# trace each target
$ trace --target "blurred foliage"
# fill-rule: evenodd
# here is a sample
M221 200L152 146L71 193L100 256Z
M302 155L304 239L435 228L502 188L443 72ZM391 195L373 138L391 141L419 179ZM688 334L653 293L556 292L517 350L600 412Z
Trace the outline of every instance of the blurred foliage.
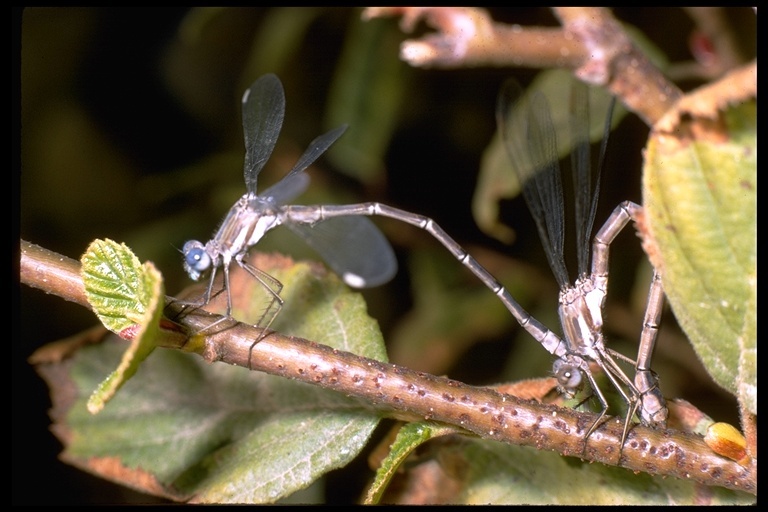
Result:
M24 239L77 259L94 238L109 238L127 243L142 261L151 260L164 275L170 295L188 285L178 250L187 239L208 239L229 207L243 192L240 98L244 89L263 72L276 72L286 88L287 109L283 131L274 154L261 176L264 187L280 179L315 136L343 122L351 123L346 136L310 169L313 181L303 203L376 200L431 217L478 258L530 312L550 326L556 325L556 291L529 215L521 198L500 202L500 213L517 238L507 247L477 230L470 209L483 153L495 133L494 107L499 86L510 74L528 84L537 71L513 69L413 70L398 60L398 43L405 39L395 18L362 22L357 8L33 8L24 10L20 22L21 99L20 233ZM442 368L418 367L432 361L429 351L447 346L424 342L423 352L391 361L481 384L548 374L552 360L510 317L495 314L492 295L422 231L386 220L375 220L392 242L401 260L401 272L391 284L365 292L370 315L378 320L388 344L414 350L413 333L447 333L458 316L434 314L439 295L439 310L487 320L449 345ZM35 348L93 325L96 319L82 308L22 287L19 337L14 337L14 467L14 501L57 504L150 501L64 466L55 460L60 447L48 432L47 391L24 361ZM737 423L734 402L712 383L667 311L654 364L666 396L685 397L717 419ZM635 236L623 234L615 244L606 319L611 346L630 355L635 349L645 304L634 299L647 291L647 263ZM641 202L641 155L648 129L631 115L612 134L597 224L623 199ZM674 61L690 59L687 38L693 24L681 10L619 9L615 15L643 32ZM374 473L360 460L324 480L328 503L353 503ZM491 9L494 18L511 23L555 25L549 9ZM285 252L299 258L315 258L310 251L279 230L266 237L260 250ZM42 481L49 485L47 493L38 493Z

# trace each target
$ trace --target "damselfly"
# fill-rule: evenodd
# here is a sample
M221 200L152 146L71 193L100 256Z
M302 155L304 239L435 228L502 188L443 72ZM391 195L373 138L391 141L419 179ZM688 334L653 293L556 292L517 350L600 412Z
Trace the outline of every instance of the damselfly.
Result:
M229 266L233 260L263 285L273 298L256 325L267 328L279 312L283 302L280 296L282 285L277 279L250 265L244 259L248 251L271 229L284 224L304 238L351 287L364 287L382 284L392 277L397 267L391 248L382 234L365 216L381 216L393 218L425 230L443 245L496 295L524 328L551 353L562 360L556 372L566 389L576 388L579 370L589 372L586 354L569 351L567 343L526 312L500 283L432 219L376 202L342 205L284 205L308 186L309 177L303 172L344 132L343 126L315 139L290 172L278 183L260 195L256 193L257 177L273 150L282 124L285 102L282 86L278 78L270 74L259 78L243 96L243 122L246 144L245 179L247 192L230 210L216 234L209 242L189 241L183 247L185 269L195 281L210 270L210 280L201 304L205 304L210 300L218 267L223 267L227 304L226 317L231 316L231 300L229 288ZM655 383L655 376L649 368L655 334L653 329L647 328L642 363L638 363L638 375L645 379L640 391L625 377L620 381L631 390L627 401L635 406L646 396L662 400ZM605 256L598 261L607 266L607 245L632 216L631 212L626 215L615 214L602 230L606 239L595 243L596 252L603 251ZM599 361L609 360L612 370L616 363L606 354ZM659 305L657 310L649 309L650 317L658 319ZM596 388L591 373L587 373L590 382ZM597 427L597 420L587 435ZM600 393L601 404L606 402Z
M552 367L562 392L570 396L583 385L582 377L586 377L602 408L599 416L587 432L585 438L589 437L606 415L608 403L591 370L590 363L597 365L608 378L626 403L628 408L622 435L622 444L627 435L632 417L637 411L642 422L651 425L663 425L667 416L666 405L650 366L663 304L663 292L659 273L654 271L637 358L633 360L605 346L602 312L607 292L609 245L630 220L637 221L642 214L642 207L627 200L619 205L595 236L592 245L592 261L589 269L589 248L600 185L600 170L604 159L613 107L609 109L596 174L591 171L589 135L589 101L586 86L578 81L573 87L571 101L572 167L574 195L578 276L572 285L563 254L565 226L564 201L555 130L546 98L540 93L525 94L515 81L504 83L497 102L497 122L513 167L521 183L524 197L533 216L550 266L560 287L559 308L563 339L547 329L531 333L549 352L558 357ZM617 359L635 365L635 381L631 380L618 364Z
M249 249L258 243L266 232L284 224L298 234L323 257L335 272L342 276L347 284L358 288L382 284L395 275L397 264L390 245L381 233L366 216L390 217L415 226L431 234L498 296L515 317L533 334L547 332L544 327L529 316L502 285L438 225L432 219L376 202L342 205L284 205L307 188L309 176L303 171L339 138L346 127L337 128L315 139L296 164L283 179L261 194L257 193L257 178L273 150L282 125L285 103L282 85L276 75L268 74L256 80L245 93L242 100L243 122L246 151L244 169L246 192L231 208L213 238L205 244L195 240L189 241L183 246L184 268L193 280L197 280L210 272L209 284L198 306L210 302L217 268L222 267L227 301L226 317L231 317L231 299L228 267L235 261L267 289L271 299L264 313L255 324L266 330L279 312L284 301L280 296L282 284L275 278L247 263L245 258Z
M282 126L285 109L285 99L282 85L276 75L268 74L256 80L244 94L242 100L243 129L246 149L244 167L246 193L232 206L213 238L205 244L195 240L187 241L183 247L184 267L192 279L197 280L210 270L210 280L201 304L206 304L210 301L217 269L222 267L227 301L226 317L230 317L232 306L229 275L229 267L233 260L265 287L271 297L263 314L255 324L267 329L279 312L283 303L280 293L283 285L278 280L248 263L244 259L249 249L261 240L266 232L282 224L286 225L313 247L348 284L359 288L379 285L389 280L396 272L397 264L392 248L384 236L369 219L362 217L343 217L324 222L307 221L286 214L282 205L302 193L308 185L309 177L304 171L342 135L347 126L342 126L316 138L285 177L261 194L257 193L258 176L272 153Z

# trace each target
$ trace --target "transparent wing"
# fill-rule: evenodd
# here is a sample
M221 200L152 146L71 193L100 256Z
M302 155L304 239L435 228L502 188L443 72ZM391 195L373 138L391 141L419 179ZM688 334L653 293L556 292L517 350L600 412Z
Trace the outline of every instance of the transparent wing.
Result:
M596 165L595 178L595 185L593 191L593 195L590 216L591 221L588 228L587 237L591 238L592 225L595 218L597 205L600 189L600 181L604 164L606 152L610 134L614 108L616 105L616 97L612 96L608 106L608 110L606 114L599 157Z
M347 125L342 125L314 139L294 166L283 179L265 191L262 196L275 204L284 204L299 195L306 187L308 183L308 178L304 171L338 139L347 129Z
M283 179L270 187L262 193L263 198L276 205L281 205L286 204L302 194L308 188L310 181L310 176L306 173L299 173L284 177Z
M273 74L267 74L256 80L243 95L242 103L243 126L246 152L244 166L244 177L247 191L256 196L257 178L273 151L283 123L285 107L285 99L282 85L278 77Z
M590 135L590 95L588 86L580 81L574 79L571 91L570 111L571 155L571 164L575 201L575 211L579 274L588 273L590 245L600 189L600 183L604 158L609 136L615 97L609 103L603 134L599 159L596 165L592 166Z
M564 235L564 220L563 193L555 130L552 122L549 104L541 93L524 93L516 81L508 80L502 87L497 103L497 123L514 170L521 184L525 200L534 219L551 269L561 287L568 285L570 281L563 257Z
M369 218L359 216L334 217L313 225L288 223L284 224L299 236L323 258L326 262L348 285L358 288L374 287L389 281L397 271L397 263L393 249L383 234Z
M595 190L592 189L592 172L590 144L589 136L590 122L589 118L590 114L588 89L583 82L576 80L572 84L569 113L571 140L571 166L573 183L578 267L579 275L588 272L591 233L595 215L599 188L599 172L596 178Z

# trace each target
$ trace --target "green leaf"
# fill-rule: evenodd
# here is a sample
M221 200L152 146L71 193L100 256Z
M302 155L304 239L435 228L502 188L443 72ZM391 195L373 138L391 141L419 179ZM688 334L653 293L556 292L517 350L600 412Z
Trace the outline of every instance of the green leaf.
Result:
M625 469L589 463L554 453L531 448L500 444L484 440L454 437L446 438L437 452L444 479L432 483L440 489L454 489L453 494L440 503L457 504L501 504L584 505L715 504L754 503L754 495L717 488L709 488L687 481L671 478L653 477L646 474L636 474Z
M644 173L644 200L648 224L657 246L665 291L677 318L707 370L717 383L737 397L752 413L757 414L756 307L757 270L756 265L757 228L756 223L757 148L756 143L756 103L748 102L723 112L728 140L720 142L656 135L649 140Z
M387 487L401 465L412 452L427 441L431 439L456 432L455 428L429 422L414 422L403 425L398 431L396 438L390 447L390 451L377 470L375 479L369 488L365 500L365 504L378 504Z
M326 472L347 465L366 444L379 418L357 401L319 387L222 364L210 364L193 354L161 349L143 365L141 377L128 383L103 413L95 417L84 413L84 395L120 356L120 345L111 342L82 349L74 359L70 377L77 383L78 397L63 421L70 434L62 439L66 447L63 457L75 465L146 492L165 496L178 500L205 503L272 503L310 485ZM368 357L384 359L384 345L376 322L366 315L363 297L351 291L334 275L316 265L294 264L285 257L254 255L248 261L284 282L285 307L273 325L290 333ZM244 320L262 304L262 290L250 275L236 271L232 274L236 317ZM109 461L111 472L107 474L102 467ZM244 302L253 302L250 308L242 307Z
M746 504L755 502L753 495L717 488L710 488L694 482L635 473L621 468L585 462L572 457L564 457L556 453L458 435L449 428L427 423L412 423L401 428L366 497L366 503L499 505L522 504L605 505L694 504ZM419 447L419 457L411 457L407 465L403 462ZM394 480L402 482L392 484L392 489L385 488Z
M93 241L81 259L82 266L81 271L87 297L98 317L107 328L125 337L130 332L131 345L124 353L119 365L94 391L86 408L93 414L99 413L114 395L136 372L139 366L155 348L164 304L164 292L162 276L150 261L142 265L128 247L108 239Z
M148 304L152 302L153 283L138 259L127 246L107 239L93 241L81 258L82 267L81 272L87 298L102 323L111 331L117 333L141 323L145 317Z
M338 64L329 98L325 125L330 128L347 122L351 127L340 140L329 149L328 156L331 163L342 172L364 183L380 180L385 169L384 159L399 115L401 103L407 88L408 69L396 58L402 35L391 20L372 20L362 23L358 17L353 16L346 38L344 49Z

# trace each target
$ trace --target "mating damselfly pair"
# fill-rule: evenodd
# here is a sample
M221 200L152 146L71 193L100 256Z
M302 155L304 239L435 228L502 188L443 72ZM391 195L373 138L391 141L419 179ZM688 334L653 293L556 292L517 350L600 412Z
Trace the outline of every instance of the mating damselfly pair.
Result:
M188 241L183 248L185 269L195 281L207 273L210 281L199 305L210 302L217 270L221 267L227 302L226 317L231 317L229 268L233 260L269 291L269 304L256 325L266 331L282 308L281 282L245 261L248 250L272 229L283 224L303 238L351 287L362 288L380 285L392 278L398 267L390 244L367 216L391 217L426 230L492 291L519 322L546 350L557 357L553 369L561 391L570 395L583 385L584 376L602 407L599 417L584 435L587 440L606 415L609 406L592 373L590 362L600 367L628 405L621 442L626 438L632 417L637 413L644 424L663 425L668 411L650 366L663 300L660 275L654 274L636 361L606 347L602 332L602 309L608 286L608 246L625 225L640 214L641 207L628 201L618 206L593 240L592 268L588 268L589 245L599 184L589 185L588 103L583 84L575 88L572 116L576 159L575 188L583 199L577 202L579 269L576 283L570 284L563 258L564 217L559 167L549 106L542 97L521 95L519 88L510 82L503 87L497 106L498 124L514 166L524 184L524 194L537 224L552 269L561 288L559 311L563 333L562 338L527 313L500 283L432 219L376 202L342 205L287 205L308 187L309 177L304 171L344 133L345 125L316 138L283 179L260 194L256 192L258 177L274 149L283 122L285 99L281 81L271 73L256 80L242 97L242 109L246 151L244 169L246 192L231 208L213 238L206 243ZM617 363L617 359L635 365L635 379L630 379Z

